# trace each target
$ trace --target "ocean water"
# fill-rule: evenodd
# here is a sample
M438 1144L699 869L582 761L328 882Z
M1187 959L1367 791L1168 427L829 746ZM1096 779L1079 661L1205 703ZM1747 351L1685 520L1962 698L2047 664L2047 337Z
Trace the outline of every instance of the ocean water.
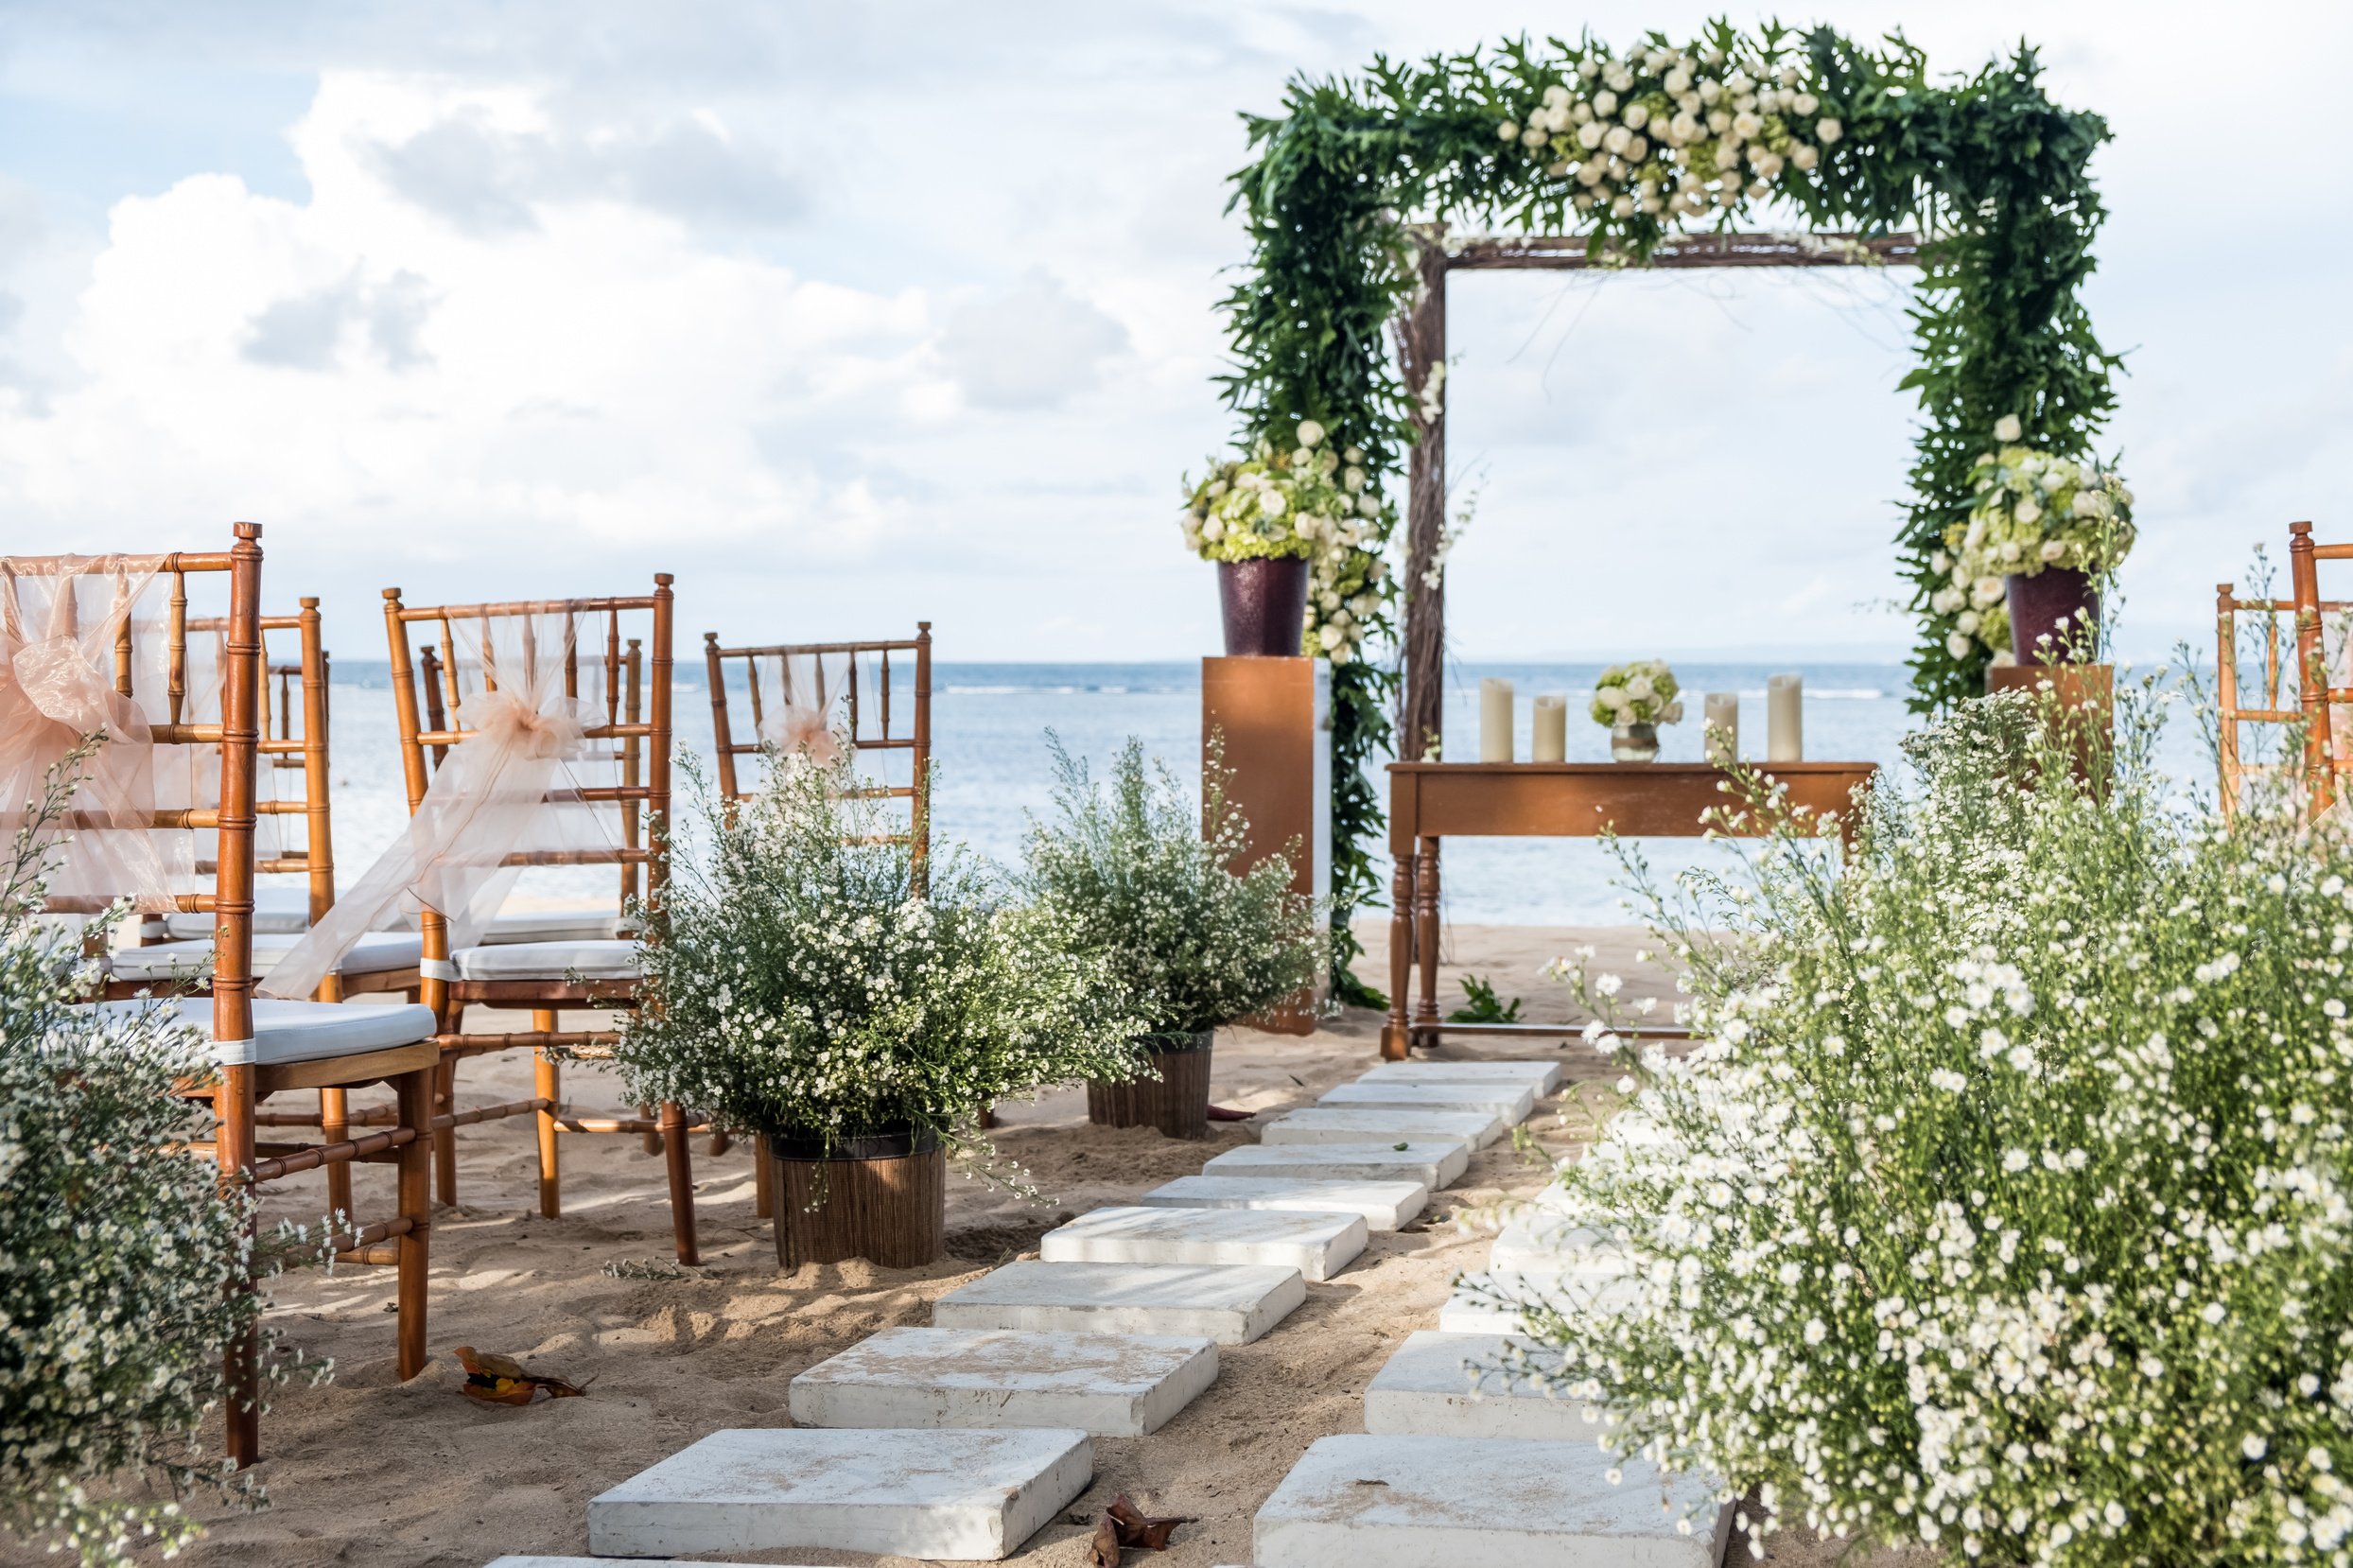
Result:
M1002 864L1018 861L1028 815L1049 807L1054 777L1046 738L1051 730L1072 755L1101 770L1131 735L1193 786L1199 771L1198 664L940 664L933 666L934 836L951 837ZM1664 758L1695 760L1701 753L1700 693L1732 690L1741 695L1743 753L1757 757L1764 750L1766 677L1787 668L1805 677L1804 746L1807 757L1900 763L1899 740L1919 721L1905 710L1906 671L1897 664L1678 663L1688 711L1683 724L1661 728ZM1627 922L1617 862L1595 841L1467 839L1447 844L1442 882L1447 916L1469 922L1566 925ZM406 824L389 671L338 660L332 704L338 879L348 886ZM1451 758L1476 756L1479 679L1494 674L1514 681L1521 757L1528 755L1531 697L1543 691L1570 697L1569 758L1607 761L1609 733L1584 717L1599 664L1459 664L1450 668L1444 715ZM708 758L712 743L709 706L698 671L683 671L673 704L679 745ZM2190 786L2210 784L2213 767L2194 726L2178 719L2169 726L2163 753L2170 772ZM1660 838L1641 845L1656 871L1733 863L1737 845ZM596 868L532 871L523 891L566 897L609 897L613 875Z

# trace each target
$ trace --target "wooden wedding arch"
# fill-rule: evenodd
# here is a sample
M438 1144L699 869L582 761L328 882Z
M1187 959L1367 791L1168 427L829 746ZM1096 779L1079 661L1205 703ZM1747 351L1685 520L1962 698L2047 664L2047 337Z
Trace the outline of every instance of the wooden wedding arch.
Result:
M1409 311L1393 320L1403 379L1415 409L1416 440L1407 452L1407 536L1403 642L1405 678L1398 708L1396 756L1401 759L1421 758L1442 733L1445 583L1434 569L1439 559L1446 514L1445 396L1433 402L1424 396L1433 369L1446 361L1448 277L1455 272L1510 270L1637 270L1645 269L1876 267L1921 265L1921 240L1910 232L1869 238L1840 234L1723 234L1669 238L1639 264L1614 253L1592 254L1590 236L1479 237L1450 242L1440 229L1417 231L1418 288Z

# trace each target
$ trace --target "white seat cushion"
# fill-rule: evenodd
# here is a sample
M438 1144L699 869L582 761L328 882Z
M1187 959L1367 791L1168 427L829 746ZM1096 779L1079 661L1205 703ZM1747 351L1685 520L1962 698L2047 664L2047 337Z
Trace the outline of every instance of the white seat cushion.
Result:
M254 1037L249 1051L215 1049L217 1060L246 1060L270 1065L349 1056L430 1040L437 1032L436 1018L431 1008L416 1004L383 1005L329 1003L260 999L252 1003ZM90 1003L103 1014L136 1016L141 1009L169 1010L203 1031L211 1027L211 1002L205 999L160 998Z
M212 960L215 946L209 937L113 950L108 956L109 970L114 979L138 983L163 983L199 978L205 973ZM345 975L372 974L416 967L421 960L422 938L414 933L374 932L363 935L339 964L339 972ZM290 934L256 934L253 940L252 964L255 975L267 975L301 937Z
M255 934L298 934L307 930L309 923L309 895L306 886L256 883L253 929ZM214 916L203 913L173 913L162 917L168 938L211 940L214 930Z
M500 912L479 939L483 946L535 943L601 941L626 937L632 928L619 913L609 909L580 908Z
M459 950L452 958L461 979L475 981L543 980L561 981L575 971L584 980L634 980L640 976L635 941L608 939L497 944Z

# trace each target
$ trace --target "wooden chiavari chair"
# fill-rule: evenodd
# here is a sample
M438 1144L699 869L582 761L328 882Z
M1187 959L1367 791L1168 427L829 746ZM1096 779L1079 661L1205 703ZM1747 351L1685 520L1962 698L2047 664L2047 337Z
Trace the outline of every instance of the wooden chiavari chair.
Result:
M463 656L458 628L479 629L482 647L491 646L494 623L517 618L564 617L574 630L564 638L562 674L567 698L579 700L584 668L601 676L601 723L591 714L582 728L584 763L610 765L618 783L549 791L546 807L615 807L609 840L595 847L511 850L502 862L509 867L614 864L620 870L615 908L589 935L567 933L517 940L514 928L453 951L447 912L422 913L424 1000L442 1018L434 1161L443 1201L455 1202L454 1127L530 1113L537 1126L540 1213L551 1219L561 1214L559 1136L566 1133L638 1134L666 1155L677 1257L697 1262L688 1119L675 1104L628 1117L586 1117L566 1113L560 1060L608 1052L616 1037L609 1031L559 1029L561 1012L633 1007L639 984L635 941L619 934L619 907L640 894L657 908L666 867L650 845L669 812L671 727L672 579L665 572L648 596L446 606L407 606L396 588L385 590L388 635L407 785L412 814L424 804L434 778L478 734L459 726L467 697L517 684L520 673ZM456 1064L469 1056L519 1048L534 1053L534 1095L527 1100L459 1111L455 1103ZM531 1010L531 1029L495 1033L462 1033L465 1010L471 1005ZM651 631L623 653L622 617L648 615ZM591 623L604 630L601 659L580 646ZM411 628L425 629L430 663L412 657Z
M257 978L334 904L328 663L317 598L305 597L294 616L262 616L264 696L259 707L257 812L265 822L302 821L301 838L256 853L255 874L302 877L298 909L281 899L275 920L254 919L253 966ZM140 946L110 955L108 995L118 997L167 983L200 994L213 945L210 936L186 930L210 925L203 916L175 915L148 923ZM378 932L346 953L314 996L320 1002L338 1002L356 995L397 993L417 1000L422 939L414 933ZM352 1125L393 1125L396 1107L381 1105L352 1112L345 1089L324 1087L317 1111L257 1112L258 1125L320 1127L326 1141L340 1141ZM331 1211L341 1215L353 1211L349 1166L334 1163L324 1173ZM225 618L191 618L188 636L220 644L229 631ZM286 662L270 658L272 632L296 637L296 657ZM208 672L225 677L224 661L214 659ZM159 923L173 933L159 938L150 934Z
M2305 726L2305 771L2309 812L2316 818L2334 804L2338 776L2353 769L2353 733L2340 737L2335 733L2334 711L2338 706L2353 702L2353 688L2331 684L2326 636L2327 616L2353 611L2353 602L2323 601L2318 586L2318 562L2353 560L2353 545L2325 545L2314 542L2309 520L2291 524L2291 579L2295 625L2301 716Z
M218 803L145 811L148 829L213 836L210 892L170 895L172 909L206 917L212 932L209 1020L217 1066L208 1080L182 1085L184 1096L209 1105L215 1124L211 1139L193 1147L217 1160L224 1186L256 1187L307 1170L363 1162L393 1162L398 1168L397 1213L392 1219L338 1232L331 1242L355 1261L396 1263L397 1366L404 1381L422 1369L426 1351L428 1203L427 1155L437 1021L424 1005L358 1007L254 998L252 955L260 707L263 701L259 525L239 523L230 551L166 555L155 569L170 587L165 699L140 689L131 606L120 604L113 685L117 693L162 716L148 726L156 751L189 747L218 753ZM258 1104L278 1092L363 1087L390 1083L398 1106L393 1125L363 1135L296 1144L264 1143L257 1140ZM218 721L192 723L187 701L187 578L226 573L229 584ZM227 1449L234 1464L249 1465L258 1456L257 1341L250 1333L228 1349ZM19 578L87 574L87 560L54 558L10 558L2 564L13 619ZM104 1009L170 1008L198 1022L195 999L149 999L97 1002ZM94 914L110 906L109 896L84 893L49 900L56 913ZM76 811L65 826L90 831L120 827L118 820Z
M723 647L715 631L705 634L705 652L721 797L730 807L749 798L754 790L738 764L739 758L757 758L771 741L771 710L793 695L776 688L776 680L790 680L791 660L840 659L845 666L845 682L838 699L828 690L822 699L828 708L838 700L847 710L846 741L855 753L872 753L880 761L903 751L911 761L906 784L885 777L861 787L860 794L908 801L907 831L888 836L888 841L910 845L917 886L921 886L929 845L929 781L931 758L931 622L919 621L913 639ZM730 706L729 661L741 661L751 717L750 740L737 740ZM894 654L912 654L912 677L900 709L907 719L906 732L894 733ZM773 1166L763 1144L756 1160L756 1213L762 1218L773 1217ZM713 1133L713 1153L727 1147L724 1129ZM762 663L773 660L777 668L764 688Z
M2240 726L2247 723L2292 724L2302 721L2300 702L2282 688L2288 662L2283 659L2280 617L2295 612L2293 600L2239 597L2234 584L2222 584L2217 589L2217 708L2221 809L2225 817L2237 813L2247 782L2277 774L2280 764L2247 761ZM2249 681L2242 676L2241 617L2258 617L2261 657L2259 698L2249 701Z

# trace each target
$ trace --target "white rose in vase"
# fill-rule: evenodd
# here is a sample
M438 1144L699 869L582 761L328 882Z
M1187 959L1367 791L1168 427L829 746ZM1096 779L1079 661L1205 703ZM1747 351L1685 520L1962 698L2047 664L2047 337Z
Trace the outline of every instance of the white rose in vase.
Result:
M1649 699L1655 694L1655 685L1647 674L1636 673L1626 682L1623 689L1627 700L1639 703Z
M1289 504L1281 490L1268 487L1259 497L1259 509L1264 515L1270 517L1281 517L1285 512Z

